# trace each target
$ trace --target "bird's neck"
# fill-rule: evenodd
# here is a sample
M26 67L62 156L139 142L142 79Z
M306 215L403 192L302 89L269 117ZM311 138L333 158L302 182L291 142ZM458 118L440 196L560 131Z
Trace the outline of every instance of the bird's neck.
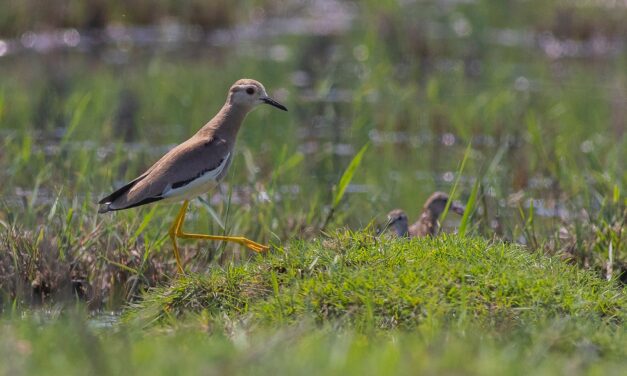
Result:
M211 137L216 137L224 139L227 141L234 142L238 132L249 110L240 106L232 104L227 102L215 116L212 120L207 123L199 132L201 135Z
M398 237L408 237L409 235L409 228L407 223L402 223L404 224L397 224L396 228L395 226L395 231Z

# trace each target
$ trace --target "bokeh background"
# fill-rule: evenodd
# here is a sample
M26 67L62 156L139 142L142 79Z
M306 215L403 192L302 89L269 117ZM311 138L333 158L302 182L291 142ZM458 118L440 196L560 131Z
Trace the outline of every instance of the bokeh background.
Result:
M244 233L251 238L278 243L293 238L316 236L328 212L336 183L357 151L368 143L368 150L328 228L361 228L384 221L386 212L400 206L416 219L424 201L434 190L450 191L459 178L455 197L466 202L476 185L478 193L470 232L488 237L497 237L557 253L605 276L623 268L627 259L624 237L627 145L627 2L618 0L521 1L453 0L421 1L395 0L373 1L293 0L191 1L63 1L5 0L0 8L0 216L3 254L13 254L0 262L2 290L13 296L30 286L61 285L69 278L78 290L83 282L112 302L137 290L137 280L149 286L174 270L166 231L178 209L177 205L160 205L103 216L96 215L98 198L138 175L170 148L190 136L217 112L230 85L241 77L255 78L264 83L270 94L289 108L288 114L265 107L250 114L239 136L237 155L223 187L195 203L188 222L189 228L204 232ZM187 244L186 255L189 264L199 269L228 256L211 244ZM453 232L458 219L450 214L447 229Z

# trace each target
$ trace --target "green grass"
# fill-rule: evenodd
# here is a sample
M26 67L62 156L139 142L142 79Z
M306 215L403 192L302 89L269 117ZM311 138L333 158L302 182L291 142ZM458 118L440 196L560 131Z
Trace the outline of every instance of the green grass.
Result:
M450 237L413 241L383 239L377 240L364 233L336 235L317 243L296 242L267 256L254 259L244 265L216 268L204 275L189 275L148 293L142 302L126 310L124 321L110 329L100 329L79 310L69 309L51 320L37 311L21 318L6 316L0 323L0 343L5 361L0 362L0 374L18 370L26 373L69 374L84 372L103 374L131 373L140 374L202 373L207 374L274 374L411 374L420 373L508 374L576 372L618 374L627 364L626 295L614 282L607 282L559 260L528 251L520 247L472 238Z
M174 280L166 286L152 290L125 312L125 320L149 323L174 321L183 314L204 312L213 317L247 318L256 322L270 324L291 324L308 320L321 324L331 322L350 328L367 329L411 329L424 324L451 325L474 323L498 327L509 327L557 316L595 317L610 321L622 322L627 298L619 289L589 273L558 259L527 251L523 247L480 239L451 236L408 241L374 237L366 233L346 233L316 242L294 242L273 252L266 257L259 257L240 265L228 265L211 269L208 274L193 274Z
M211 334L187 326L168 333L136 330L103 332L89 328L75 317L68 317L46 325L30 322L3 321L1 345L4 360L0 365L0 373L47 374L51 375L110 374L129 373L141 375L194 374L249 374L330 375L353 374L381 375L426 373L485 374L500 374L505 375L578 373L620 375L625 366L626 331L569 318L539 323L514 332L500 333L487 333L479 328L467 327L464 331L445 329L416 330L411 332L393 332L377 335L348 331L338 332L331 327L318 328L307 325L280 328L272 331L245 329L235 325L229 330Z

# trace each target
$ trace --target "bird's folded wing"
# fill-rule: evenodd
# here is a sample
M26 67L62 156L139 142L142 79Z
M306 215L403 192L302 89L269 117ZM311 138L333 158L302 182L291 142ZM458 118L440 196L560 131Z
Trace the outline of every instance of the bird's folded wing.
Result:
M164 198L163 194L171 189L181 187L212 171L219 169L221 174L230 152L229 146L225 140L216 138L210 140L197 138L192 138L172 149L158 161L144 174L135 180L133 184L128 184L119 190L110 195L113 200L107 202L106 198L100 202L108 205L108 210L118 210L132 207L159 200ZM217 172L215 179L220 178ZM125 192L120 191L125 188Z

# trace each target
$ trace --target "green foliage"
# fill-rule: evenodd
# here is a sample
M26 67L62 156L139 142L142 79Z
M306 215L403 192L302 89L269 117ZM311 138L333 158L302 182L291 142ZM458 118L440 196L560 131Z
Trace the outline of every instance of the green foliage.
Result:
M622 322L627 299L615 286L560 260L529 252L522 247L470 237L444 236L433 239L404 240L378 239L366 233L343 233L335 237L314 242L294 242L264 257L259 257L244 264L213 269L206 275L193 274L151 291L125 313L127 320L146 323L165 322L191 312L206 312L214 317L242 318L270 325L280 322L296 323L304 320L361 329L410 329L425 325L465 325L469 323L501 327L515 327L525 323L562 316L599 318L611 322Z
M612 328L595 321L565 318L541 322L512 331L487 331L474 325L458 329L432 327L405 332L394 331L382 334L338 331L331 326L316 327L307 323L268 330L250 327L244 322L223 322L221 326L206 326L203 319L191 320L172 331L143 331L131 326L108 331L98 327L98 320L88 320L82 315L65 315L47 323L32 318L20 319L3 319L0 323L0 347L3 351L0 373L63 375L106 374L167 375L173 374L242 375L266 375L375 374L379 375L428 373L483 374L518 375L522 373L539 374L558 374L565 371L580 373L620 374L626 365L627 333L624 328Z
M471 144L468 144L465 151L462 159L459 166L454 183L449 194L450 199L447 202L444 210L441 215L441 221L444 221L446 218L450 207L455 197L455 195L467 161L470 154L471 148Z
M331 205L321 227L321 231L324 231L335 213L345 193L362 161L364 155L370 144L365 144L353 158L344 171L337 185L334 186L333 191L333 195Z
M346 189L350 183L353 179L355 173L359 167L362 161L364 154L368 148L369 144L365 144L360 150L353 158L342 175L338 184L333 193L332 207L333 209L337 208L340 202L344 196Z
M460 222L459 231L460 234L466 234L468 228L470 224L470 218L476 207L478 194L479 194L480 180L476 179L469 197L466 203L464 212L462 218Z

